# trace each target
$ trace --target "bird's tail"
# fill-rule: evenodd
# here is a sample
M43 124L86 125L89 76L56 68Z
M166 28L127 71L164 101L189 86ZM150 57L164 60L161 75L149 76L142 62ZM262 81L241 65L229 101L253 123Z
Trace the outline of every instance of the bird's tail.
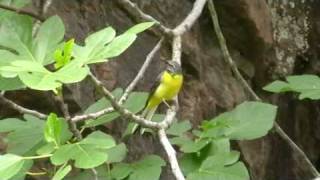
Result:
M158 106L156 106L152 108L145 108L141 115L142 117L148 120L151 120Z
M143 117L147 120L151 121L153 116L154 115L156 110L158 106L156 106L152 108L145 108L141 115ZM145 128L141 128L140 132L141 136L145 131L146 130Z

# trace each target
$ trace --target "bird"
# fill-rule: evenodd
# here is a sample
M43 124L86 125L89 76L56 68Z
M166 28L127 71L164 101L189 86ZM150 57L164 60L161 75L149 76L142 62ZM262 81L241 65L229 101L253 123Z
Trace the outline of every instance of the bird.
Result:
M163 102L166 104L168 103L166 102L171 100L177 96L181 89L183 82L182 68L181 67L179 63L175 61L167 61L167 66L165 70L161 73L159 75L157 79L154 83L151 89L143 111L141 116L149 120L151 120L151 119L159 104Z
M179 63L175 61L169 60L171 61L166 61L167 65L166 69L161 73L159 74L157 79L154 83L151 89L144 108L142 113L141 114L142 117L148 120L151 120L157 108L161 103L165 103L170 109L170 107L167 102L172 100L177 96L180 91L183 84L183 78L182 69ZM141 129L141 134L143 134L144 130L145 129ZM136 128L134 128L133 132L134 132Z

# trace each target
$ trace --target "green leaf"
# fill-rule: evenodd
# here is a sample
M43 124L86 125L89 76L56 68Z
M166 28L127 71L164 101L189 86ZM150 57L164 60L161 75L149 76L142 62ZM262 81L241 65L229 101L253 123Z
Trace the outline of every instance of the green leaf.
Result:
M111 176L113 179L120 180L125 178L129 176L134 170L132 166L128 164L124 163L118 163L120 164L116 164L112 169L111 172Z
M3 91L1 90L8 91L17 90L25 88L25 86L21 81L19 78L4 78L0 76L0 90Z
M205 139L203 139L196 141L192 141L188 143L182 144L181 148L179 149L182 151L186 153L190 153L197 152L201 150L203 148L208 144L209 144L209 140Z
M0 60L0 75L6 78L13 78L18 76L20 81L16 79L12 79L14 84L8 87L5 85L4 89L15 89L24 87L22 84L32 89L41 90L52 90L54 91L64 83L75 83L84 79L87 75L89 71L88 66L83 66L82 62L78 60L73 63L67 63L67 60L70 60L71 56L72 43L68 43L64 46L64 50L62 58L64 58L63 62L67 65L55 72L48 71L44 66L53 62L53 55L63 38L64 34L64 28L63 23L59 17L53 16L45 21L40 28L34 40L32 38L32 21L29 19L25 19L17 20L17 22L11 23L7 22L5 25L0 27L0 34L5 34L5 36L0 36L0 45L6 48L0 51L0 55L3 55L3 59ZM17 54L11 54L12 51L17 52ZM24 28L19 28L21 26ZM8 80L6 81L8 85Z
M0 170L0 178L1 180L5 180L9 179L15 175L22 169L25 162L21 156L19 156L12 154L6 154L4 155L0 155L0 165L1 163Z
M43 145L38 148L36 152L38 155L43 155L52 153L55 149L56 145L53 143L50 143Z
M65 43L64 42L63 49L57 49L54 53L54 58L56 62L54 65L56 69L58 69L64 66L70 62L72 57L72 52L74 44L74 39L70 39L70 40Z
M15 1L11 0L2 0L0 1L2 4L14 6L18 8L22 7L30 3L30 0L13 0Z
M178 145L182 145L190 143L193 143L193 141L189 138L185 136L180 136L178 137L174 137L169 139L171 144Z
M187 180L210 180L214 179L225 180L249 180L250 178L247 170L245 166L242 162L239 162L235 164L230 166L215 168L216 169L200 170L198 171L190 174L187 176Z
M195 171L200 168L201 164L203 160L197 153L184 153L180 159L179 158L179 163L181 167L183 174L188 175L190 173Z
M166 130L167 134L172 135L180 136L184 133L191 129L192 128L190 122L188 121L184 121L180 122L177 122L172 124L168 130L167 131Z
M133 122L129 122L127 125L127 126L124 132L123 131L122 137L124 138L128 137L128 136L133 134L136 130L138 128L138 124Z
M63 166L61 166L53 177L52 180L61 180L71 171L72 167L69 165L65 166L64 164Z
M161 167L166 165L165 161L158 156L154 155L150 155L148 156L147 156L143 159L133 164L132 165L135 170L130 175L129 180L147 180L145 179L152 180L158 180L160 176L161 172Z
M262 88L265 90L271 92L275 92L277 93L290 91L291 89L289 84L285 82L277 80L273 82Z
M100 60L101 62L106 61L105 57L97 56L106 48L106 44L110 43L114 38L116 34L115 30L111 27L108 27L103 29L92 34L85 39L85 46L75 46L74 51L74 53L75 57L80 59L84 62L88 62L96 60L100 58L102 58Z
M223 114L210 121L219 123L226 124L226 128L224 130L224 135L234 140L249 140L258 138L263 136L267 134L269 130L273 127L273 125L276 115L277 107L270 104L263 103L259 102L244 102L236 107L235 109L229 112Z
M75 160L75 167L80 168L87 169L95 167L100 165L105 162L108 158L107 150L115 146L115 143L112 137L99 131L95 131L81 141L77 143L64 145L59 148L53 155L50 159L53 164L58 165L65 163L69 160Z
M35 39L34 52L34 56L37 61L41 64L46 65L50 63L52 63L53 57L48 54L53 54L53 53L58 46L58 45L63 39L65 31L64 25L61 19L57 16L53 16L49 18L40 26L40 27Z
M100 111L109 107L111 107L111 103L104 97L100 99L96 102L88 107L84 112L85 114L94 113ZM116 89L112 91L112 95L116 98L114 99L119 99L121 96L123 92L123 89L119 88L116 88Z
M27 28L23 31L17 24L11 23L6 23L6 25L2 26L0 26L0 35L1 33L0 40L0 46L5 47L7 51L7 49L13 50L17 52L17 55L15 60L33 60L34 62L34 58L30 50L30 40L32 28L31 23L32 22L28 20L27 19L22 27Z
M96 178L94 177L91 169L87 169L89 170L84 170L79 173L75 174L76 173L72 173L67 177L63 180L91 180ZM101 166L95 168L96 172L97 170L98 180L111 180L110 177L110 172L106 167L105 165L101 165Z
M110 58L118 56L126 50L135 40L137 36L137 35L129 33L126 33L119 36L118 36L109 44L95 56L95 58L86 63L88 64L97 63L106 61L107 58Z
M24 160L23 166L22 167L19 172L12 177L11 180L25 180L26 178L25 179L26 174L31 168L33 165L33 161L31 160Z
M155 24L155 22L143 22L145 23L141 23L134 26L127 30L125 33L128 33L137 34L144 31L149 28Z
M107 123L108 123L120 116L120 114L116 112L112 112L98 118L94 120L92 119L87 120L85 125L83 126L86 127L92 127ZM85 114L94 113L100 111L109 107L111 107L111 105L109 101L105 98L103 97L95 103L90 106L85 110ZM116 88L112 93L113 95L116 99L120 98L123 92L124 91L120 88Z
M34 68L33 71L35 71L31 73L29 72L20 72L18 75L22 82L27 86L33 89L46 91L44 90L51 90L55 91L55 89L62 86L62 83L69 84L69 83L73 83L81 81L87 76L89 72L89 68L87 66L81 67L77 61L72 61L72 62L68 64L62 68L57 71L53 73L49 71L41 72L36 72Z
M160 176L161 172L161 167L166 165L165 161L158 156L154 155L148 155L143 159L137 162L130 164L123 163L117 164L114 167L111 172L111 176L115 179L119 180L128 177L128 180L158 180Z
M58 118L60 119L56 119L60 122L57 124L61 124L59 126L61 125L61 129L60 133L56 133L57 137L55 138L59 140L59 141L58 145L66 143L69 139L70 140L73 135L70 131L67 122L62 118ZM49 154L53 152L57 146L57 144L53 142L51 143L44 144L39 147L38 148L36 152L39 155ZM55 124L54 122L53 124Z
M201 165L200 170L212 169L225 166L225 165L229 165L233 164L238 161L239 157L239 153L237 152L230 153L232 152L228 153L222 153L207 157L206 160L203 161Z
M92 49L95 49L105 45L113 40L116 34L115 30L111 27L106 27L108 28L105 28L92 34L85 39L85 44L92 47Z
M220 138L216 139L213 139L211 142L210 146L210 150L209 154L212 155L224 153L229 153L230 151L230 140L226 138Z
M44 136L46 141L50 143L50 142L54 142L57 146L60 145L60 136L62 127L62 123L60 119L58 118L56 114L52 113L51 112L47 119L45 128L44 129Z
M6 119L0 120L0 133L3 132L8 132L13 131L17 129L20 129L25 127L25 122L20 120L21 119L13 118L8 118Z
M234 165L222 168L210 170L204 170L192 173L191 174L187 176L187 180L210 180L214 179L225 180L249 180L250 178L247 170L242 162L241 162L234 164Z
M127 108L129 110L134 113L136 113L140 111L144 108L145 104L146 101L148 97L148 93L144 92L132 92L129 96L127 100L124 104L123 107Z
M7 21L15 22L17 19L21 19L21 17L26 17L30 19L33 19L27 16L23 16L15 12L3 9L0 9L0 26L4 25L6 22ZM0 3L6 5L11 6L19 8L17 9L21 8L26 5L30 3L30 0L13 0L15 1L9 0L1 0ZM20 24L19 22L18 24ZM22 26L22 23L21 24Z
M49 74L39 73L35 73L37 72L32 73L21 72L19 75L20 80L28 87L32 89L45 91L49 90L53 90L53 91L59 87L61 87L61 83L57 82L55 78L52 74L48 73Z
M320 79L318 76L314 75L296 75L292 76L289 76L286 78L287 82L279 81L278 80L264 87L263 89L272 92L276 92L276 93L289 91L296 92L300 93L299 99L303 99L307 98L315 100L320 99Z
M120 162L125 159L128 150L127 149L125 144L123 143L119 144L118 145L111 148L107 150L107 155L108 153L109 157L107 161L107 163L111 163Z
M134 92L130 94L127 100L124 104L123 107L129 110L134 113L136 113L143 109L146 99L147 101L148 94L144 92ZM119 117L121 115L117 112L112 112L98 118L95 120L88 120L86 125L83 127L91 127L96 126L110 122ZM109 101L105 100L98 101L98 104L95 106L89 107L90 111L93 110L94 110L94 112L104 109L110 105ZM113 92L114 95L117 92ZM87 109L87 113L89 112Z
M226 119L229 119L229 113L224 113L222 114L210 121L204 121L201 126L201 128L204 130L201 132L199 132L199 136L203 138L217 138L224 137L226 129L230 127L229 126L227 123Z
M17 119L10 119L12 118L0 120L0 132L9 132L7 136L6 137L8 142L7 147L8 145L7 152L15 154L24 155L28 154L29 153L34 154L30 152L37 146L37 145L43 141L43 135L44 121L34 117L30 118L30 116L26 116L25 119L28 121L24 121Z
M83 80L89 73L89 69L88 66L82 66L79 61L76 61L74 60L69 63L51 75L53 75L55 79L55 81L61 82L66 84L79 82Z
M248 172L246 168L242 162L237 162L239 158L239 153L235 151L231 151L233 152L227 153L218 154L211 156L207 157L202 163L199 169L187 175L187 180L197 180L202 179L207 180L212 179L231 180L229 179L236 180L249 180L249 176Z
M89 51L89 55L88 53L89 58L95 58L96 55L103 49L105 45L113 40L116 34L115 30L111 27L108 27L92 34L85 39L85 43L87 48L87 51Z

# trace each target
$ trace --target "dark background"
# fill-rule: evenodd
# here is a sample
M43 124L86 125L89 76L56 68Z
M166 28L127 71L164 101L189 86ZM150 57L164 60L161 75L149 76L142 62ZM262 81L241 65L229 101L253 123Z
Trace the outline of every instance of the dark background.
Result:
M278 0L215 0L221 27L227 41L228 46L232 56L241 71L253 88L265 101L279 106L278 121L281 126L296 143L302 148L313 163L320 169L320 142L320 109L318 101L305 100L299 101L294 94L274 95L264 92L262 87L273 80L280 79L291 74L320 74L320 62L318 58L320 51L320 0L290 0L286 1ZM183 36L182 66L184 71L185 81L180 97L180 105L179 118L190 120L195 128L204 119L209 119L224 111L229 110L249 97L238 81L234 77L228 65L224 62L213 28L208 10L206 6L203 14L190 31ZM266 137L253 141L234 142L233 146L241 151L242 159L250 170L252 180L308 180L313 177L303 162L277 134L271 131ZM107 26L111 26L121 32L138 22L135 17L118 4L116 0L54 0L46 15L58 14L63 20L66 26L68 37L74 37L79 44L91 32L98 30ZM145 59L146 54L150 51L160 38L152 33L146 32L139 36L136 42L123 54L111 62L92 67L107 88L126 87L135 76ZM151 15L167 26L173 28L181 22L191 9L193 4L193 0L137 0L135 1L143 11ZM91 104L98 98L90 81L85 81L80 84L69 86L67 92L67 99L74 114ZM31 108L39 109L43 112L58 111L56 107L46 93L34 91L10 92L10 97L19 103ZM161 146L156 138L149 136L143 137L136 135L125 142L129 149L128 161L139 159L143 154L152 153L163 154ZM166 42L135 90L148 90L158 74L164 66L163 60L170 59L170 44ZM119 137L125 126L125 121L120 120L101 128L105 131ZM0 105L0 114L4 116L17 114ZM162 175L162 180L170 180L174 178L168 169ZM33 10L38 11L40 6L38 0L33 0Z

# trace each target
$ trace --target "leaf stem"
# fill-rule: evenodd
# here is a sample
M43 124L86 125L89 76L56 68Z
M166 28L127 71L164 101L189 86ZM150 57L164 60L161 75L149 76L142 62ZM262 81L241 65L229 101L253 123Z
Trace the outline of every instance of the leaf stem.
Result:
M27 175L36 176L41 176L47 174L47 172L26 172Z
M28 156L22 158L25 160L29 160L38 159L47 158L52 156L52 154L48 154L44 155L34 156Z

